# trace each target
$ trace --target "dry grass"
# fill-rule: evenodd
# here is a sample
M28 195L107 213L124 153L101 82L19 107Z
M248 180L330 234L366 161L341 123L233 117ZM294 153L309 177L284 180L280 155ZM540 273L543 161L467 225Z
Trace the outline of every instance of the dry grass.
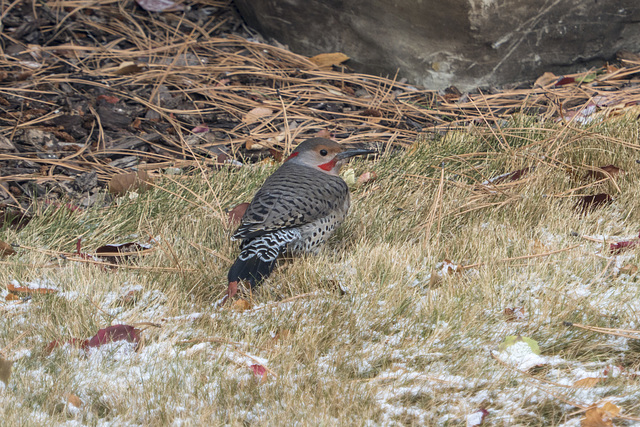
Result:
M619 273L622 264L639 264L636 250L613 256L599 243L575 236L590 235L611 240L635 237L640 229L638 175L638 137L637 110L626 115L586 127L551 125L522 115L499 129L476 128L417 143L408 153L384 155L371 164L360 159L349 166L358 173L375 170L378 181L353 190L353 207L348 219L322 255L283 262L271 279L252 295L252 309L240 312L213 306L226 289L225 275L238 246L228 239L232 229L216 211L247 200L276 165L267 164L214 170L158 181L155 189L105 209L74 212L48 207L22 230L2 229L0 239L29 247L2 261L0 282L42 283L60 290L56 295L33 295L28 302L4 301L0 340L4 358L15 361L9 384L3 389L0 415L7 425L79 424L98 425L294 425L464 425L468 415L486 407L491 425L577 425L582 409L606 397L622 408L622 416L640 415L637 391L638 341L569 327L563 321L603 327L636 329L639 317L637 276ZM110 242L155 239L150 254L131 263L139 269L111 269L62 259L51 254L74 251L77 236L82 236L86 252ZM42 354L49 341L92 336L99 328L118 323L159 325L143 327L144 343L136 353L128 346L110 345L88 354L68 346ZM524 373L492 356L504 337L519 334L536 339L547 362ZM574 194L592 194L607 191L615 197L613 204L584 215L576 214ZM609 164L619 166L625 173L598 183L584 178L588 170ZM571 387L577 379L601 375L607 366L620 366L622 375L611 375L592 388ZM526 167L536 168L519 180L481 186L483 180ZM263 382L246 366L247 356L259 357L270 371ZM435 279L443 260L473 267ZM510 322L503 310L523 306L523 321ZM82 400L79 409L67 403L69 393ZM125 303L120 297L135 289L136 299Z

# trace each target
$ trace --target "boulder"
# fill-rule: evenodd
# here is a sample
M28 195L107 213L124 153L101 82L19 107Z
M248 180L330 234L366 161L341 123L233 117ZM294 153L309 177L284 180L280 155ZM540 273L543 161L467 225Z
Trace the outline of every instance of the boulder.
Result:
M636 0L511 0L507 1L483 0L235 0L235 4L246 22L265 37L274 39L288 46L292 51L309 56L329 52L342 52L352 59L346 64L357 71L393 77L398 71L398 77L431 89L440 89L453 85L463 90L508 83L530 81L547 71L560 75L600 66L613 59L618 50L638 51L640 47L640 3Z

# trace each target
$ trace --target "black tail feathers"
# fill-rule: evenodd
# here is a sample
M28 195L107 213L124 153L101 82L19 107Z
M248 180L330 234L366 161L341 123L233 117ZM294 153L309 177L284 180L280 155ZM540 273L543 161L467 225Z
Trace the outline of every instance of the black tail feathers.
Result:
M228 274L228 282L237 282L242 281L249 282L252 288L258 285L271 274L276 264L276 259L269 261L265 261L254 255L246 259L238 258L231 267Z

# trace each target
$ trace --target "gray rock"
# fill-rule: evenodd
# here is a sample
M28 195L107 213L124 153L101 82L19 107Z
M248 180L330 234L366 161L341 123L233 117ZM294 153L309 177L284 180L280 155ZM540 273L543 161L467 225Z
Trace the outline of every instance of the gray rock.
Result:
M547 71L560 75L602 65L605 61L614 59L616 52L622 49L633 51L640 49L640 3L636 0L513 0L507 1L479 0L234 0L246 22L263 34L289 46L292 51L309 56L329 52L342 52L353 58L348 64L358 71L393 77L398 69L399 76L430 89L441 89L453 84L463 90L484 86L532 80Z

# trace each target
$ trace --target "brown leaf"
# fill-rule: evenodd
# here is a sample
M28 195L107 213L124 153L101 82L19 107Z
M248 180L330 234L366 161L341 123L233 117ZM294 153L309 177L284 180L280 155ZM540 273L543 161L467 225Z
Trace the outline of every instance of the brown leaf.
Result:
M147 190L149 187L148 183L152 181L147 172L143 170L138 170L140 171L114 175L109 182L109 192L116 195L122 195L130 191L138 191L138 192Z
M332 53L326 53L317 55L308 59L320 68L330 68L335 65L338 65L350 59L347 55L339 52Z
M550 72L546 72L536 80L534 84L534 87L543 87L556 82L558 78L557 76Z
M8 301L13 301L20 300L20 297L18 296L14 293L9 292L5 297L5 300Z
M56 293L59 291L55 289L43 288L32 288L16 286L10 283L6 285L9 292L17 293L36 294L49 294Z
M228 213L229 225L240 225L242 218L250 204L248 203L241 203L230 210Z
M269 148L269 152L274 159L278 162L282 162L284 158L284 152L280 150L278 150L274 148Z
M382 117L382 113L379 110L373 109L364 109L360 114L361 116L368 117L368 121L372 123L379 123Z
M243 118L243 122L247 124L251 124L256 122L260 119L264 117L269 116L273 113L273 109L266 107L256 107L245 114Z
M16 253L12 246L3 241L0 240L0 258L12 255Z
M252 308L250 302L244 299L238 299L233 303L232 308L234 310L240 312L244 311L249 310Z
M324 138L331 139L332 137L331 133L330 131L326 129L322 129L316 133L316 137L320 138Z
M592 178L598 180L607 178L610 176L615 179L620 175L621 169L614 165L607 165L598 168L597 170L591 170L586 173L585 178Z
M81 407L83 404L82 400L76 395L70 393L65 396L68 404L69 404L77 408Z
M581 420L581 427L613 427L613 419L619 414L620 410L617 406L607 401L602 407L595 407L586 411L585 414Z
M266 148L266 146L258 142L257 142L252 138L247 138L245 142L245 148L250 151L255 151L262 150Z
M118 66L113 72L114 74L119 75L127 75L139 73L143 69L133 61L125 61Z
M587 377L589 378L584 378L574 382L573 387L584 388L592 388L598 383L603 380L604 380L604 378L592 377Z
M6 386L8 384L10 378L13 362L11 361L5 360L4 358L0 357L0 381L4 382Z

